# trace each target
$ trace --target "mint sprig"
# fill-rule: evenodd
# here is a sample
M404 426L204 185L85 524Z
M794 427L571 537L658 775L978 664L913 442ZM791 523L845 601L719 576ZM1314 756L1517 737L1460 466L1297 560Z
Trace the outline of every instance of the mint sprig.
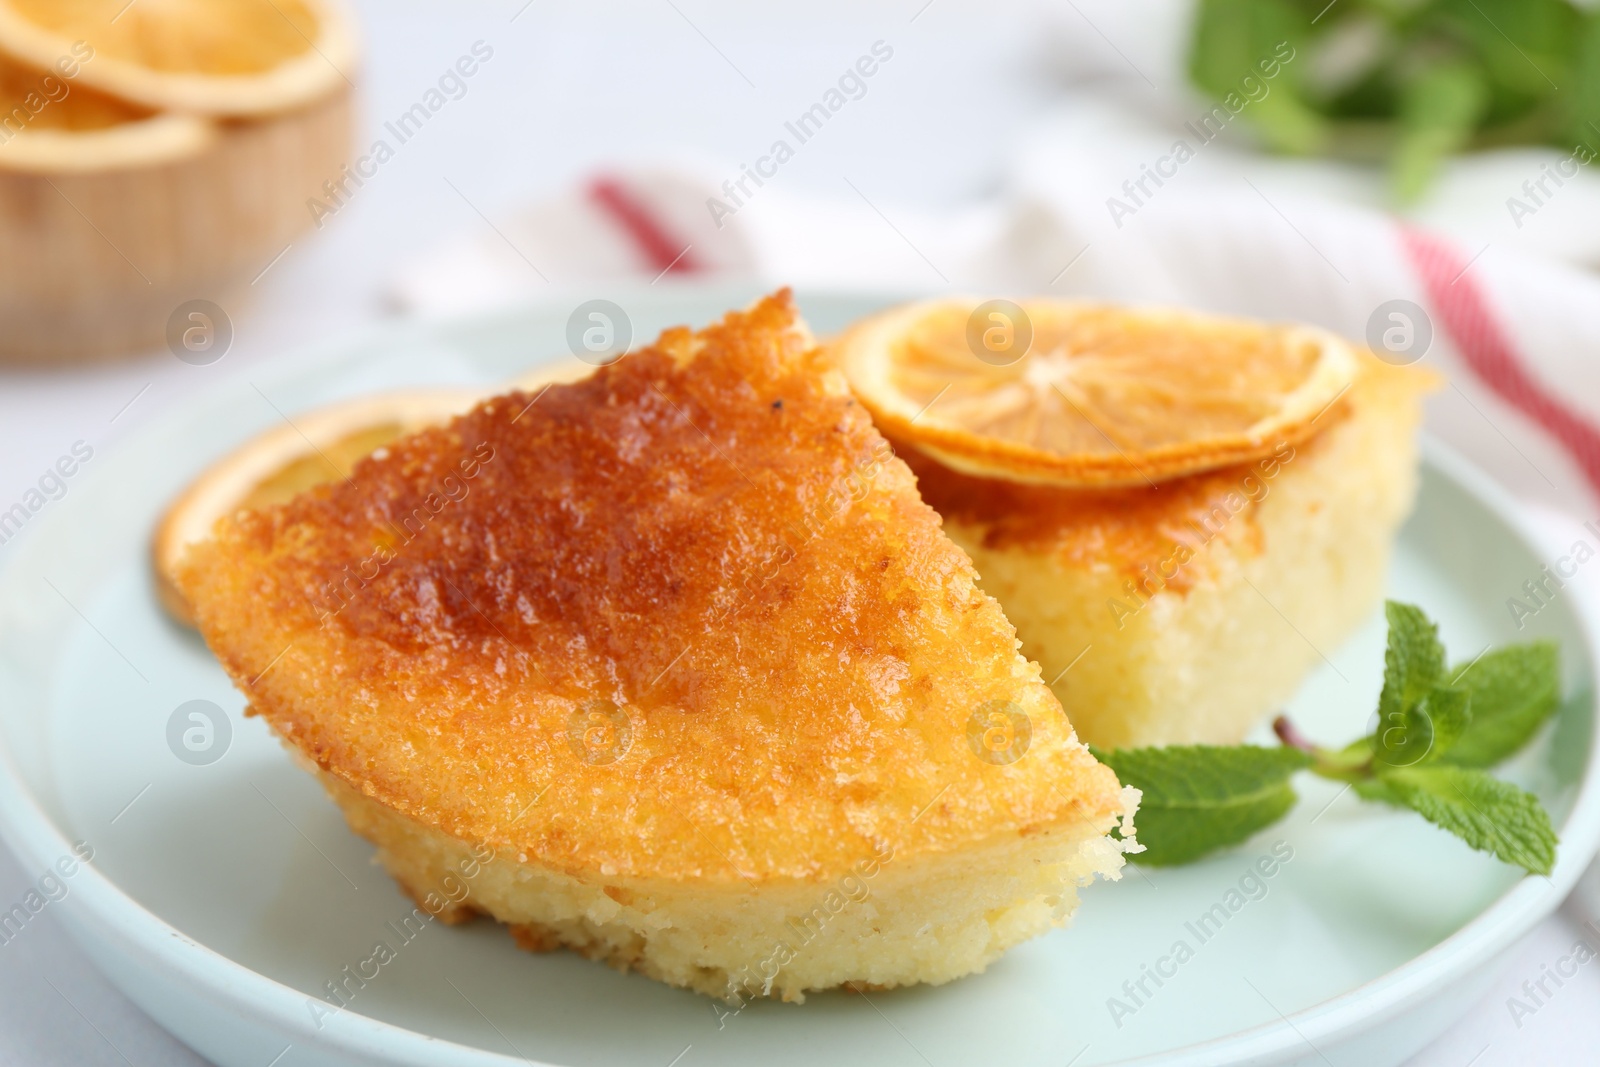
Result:
M1486 770L1523 748L1555 710L1560 700L1559 656L1552 642L1511 645L1489 651L1468 663L1450 669L1434 623L1417 607L1391 601L1385 605L1389 628L1383 685L1374 733L1336 750L1312 745L1282 716L1273 724L1282 747L1193 745L1093 751L1124 783L1144 791L1137 819L1139 840L1145 847L1135 861L1151 865L1182 865L1244 840L1281 819L1298 801L1290 777L1301 770L1350 785L1362 799L1410 809L1479 850L1533 873L1548 874L1554 865L1557 839L1549 817L1535 796L1488 774Z

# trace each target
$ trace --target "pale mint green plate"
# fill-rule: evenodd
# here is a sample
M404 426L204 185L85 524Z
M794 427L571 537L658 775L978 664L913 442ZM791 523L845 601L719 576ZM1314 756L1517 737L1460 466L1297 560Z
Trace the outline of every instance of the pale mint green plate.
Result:
M1288 820L1241 848L1187 869L1139 872L1089 889L1073 926L1018 948L980 977L875 996L818 995L804 1005L761 1004L724 1020L706 999L565 954L526 955L494 924L429 928L403 945L390 925L412 910L308 776L293 767L196 638L168 624L152 599L145 545L159 509L199 468L287 414L372 389L424 383L492 383L567 351L566 324L581 298L443 325L405 325L321 349L254 383L231 380L191 411L141 432L85 469L66 497L38 516L0 574L0 830L28 867L43 871L82 839L94 848L94 864L73 874L57 911L115 983L180 1037L223 1067L371 1064L484 1065L528 1061L567 1065L1003 1064L1396 1064L1437 1035L1485 990L1495 958L1559 903L1593 854L1600 829L1593 722L1594 629L1577 600L1557 599L1517 634L1504 604L1542 566L1511 502L1482 476L1440 449L1429 448L1417 512L1401 536L1389 590L1433 614L1458 658L1507 639L1549 635L1562 643L1570 697L1553 729L1505 773L1543 797L1563 836L1554 876L1524 878L1409 815L1362 804L1320 780L1300 783L1304 802ZM1377 614L1305 684L1290 711L1315 737L1339 742L1366 731L1380 681L1383 628ZM631 315L636 340L677 322L701 323L750 297L749 291L690 289L609 294ZM166 741L171 713L191 699L213 700L230 714L231 747L209 766L178 760ZM396 952L341 1013L324 1012L323 984L372 956L380 940ZM833 330L884 300L802 293L801 306L818 331ZM1268 881L1250 881L1251 865L1275 849L1293 855ZM1182 940L1193 952L1183 965L1164 960ZM1169 974L1159 987L1143 974L1156 965ZM1227 919L1198 924L1220 902Z

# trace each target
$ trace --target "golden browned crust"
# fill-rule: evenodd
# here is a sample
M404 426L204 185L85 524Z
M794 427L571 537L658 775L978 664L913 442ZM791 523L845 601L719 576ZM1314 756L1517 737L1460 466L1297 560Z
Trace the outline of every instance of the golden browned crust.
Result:
M583 382L492 399L450 424L394 443L358 465L350 480L318 486L288 503L227 519L179 565L178 580L211 646L261 715L321 767L388 807L463 839L485 841L558 870L668 879L829 879L890 840L899 855L932 854L1069 824L1105 827L1123 810L1115 778L1087 755L996 604L974 586L975 573L837 375L822 362L784 292L697 335L681 328ZM976 758L968 734L975 710L1008 700L1029 717L1033 736L1025 757L1011 764Z
M218 519L239 510L286 502L304 489L348 476L356 462L398 437L448 420L484 398L488 391L437 387L358 396L327 405L256 435L212 464L173 501L152 535L151 560L158 599L175 622L193 627L193 616L172 575L189 544L207 537ZM596 371L594 365L573 358L541 364L510 382L506 387L534 391L546 385L580 380Z
M192 613L175 583L174 573L189 544L205 538L219 518L243 508L257 508L286 501L312 485L348 476L355 463L378 447L406 433L438 423L469 408L483 394L465 389L438 388L385 393L348 400L317 410L255 436L207 468L170 504L151 537L151 562L157 596L170 616L182 625L194 626Z

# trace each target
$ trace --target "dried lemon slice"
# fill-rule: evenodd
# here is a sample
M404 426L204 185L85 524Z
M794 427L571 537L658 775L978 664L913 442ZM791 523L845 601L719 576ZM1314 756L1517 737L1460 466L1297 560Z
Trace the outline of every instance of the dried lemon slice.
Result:
M1186 313L1050 300L980 302L974 298L951 298L895 308L855 325L832 345L855 391L886 433L919 448L964 474L1067 486L1138 485L1262 457L1284 442L1299 442L1317 431L1319 418L1343 397L1359 367L1356 351L1326 331Z
M335 403L298 416L252 438L202 472L169 507L154 533L151 548L156 590L162 605L177 622L193 626L189 606L170 577L187 546L208 536L217 520L238 510L279 504L318 484L346 477L359 460L401 436L443 423L490 395L486 390L449 388L404 390L363 396ZM511 381L507 386L536 394L544 385L575 381L595 371L593 366L574 359L543 365Z
M160 114L75 83L55 69L41 70L0 56L0 171L59 174L100 172L114 169L157 165L197 156L217 141L215 126L206 119L182 114Z
M0 0L0 51L38 67L49 68L67 56L79 59L77 81L149 108L223 116L253 116L293 109L323 97L350 78L358 55L354 19L340 0L105 0Z

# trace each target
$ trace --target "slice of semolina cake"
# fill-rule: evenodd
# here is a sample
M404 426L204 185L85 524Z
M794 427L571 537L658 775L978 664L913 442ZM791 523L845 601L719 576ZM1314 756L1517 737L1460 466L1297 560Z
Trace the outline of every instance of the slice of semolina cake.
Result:
M286 503L233 514L185 552L174 579L206 639L256 712L319 771L331 794L405 890L447 921L482 912L507 923L527 948L563 947L721 998L802 995L851 982L880 987L949 980L982 969L1009 947L1067 920L1094 874L1117 877L1123 846L1106 836L1137 798L1090 756L1002 614L837 373L825 365L785 291L696 334L680 327L582 382L496 397L446 425L394 441L356 465L349 479L316 486Z
M1315 434L1297 444L1281 443L1263 458L1147 485L1100 489L1061 488L959 474L909 446L897 446L915 472L924 499L943 515L945 532L972 557L985 590L998 599L1084 739L1105 747L1239 741L1264 715L1284 705L1302 681L1379 604L1394 536L1414 501L1420 400L1435 378L1414 368L1389 366L1364 353L1348 393L1321 418Z

